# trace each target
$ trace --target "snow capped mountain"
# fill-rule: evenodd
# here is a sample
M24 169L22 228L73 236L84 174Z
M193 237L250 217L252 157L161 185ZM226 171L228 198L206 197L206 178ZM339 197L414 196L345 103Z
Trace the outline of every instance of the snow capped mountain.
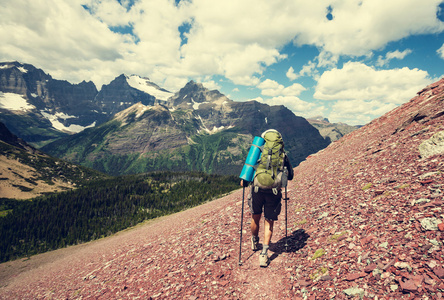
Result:
M165 101L169 98L175 94L161 88L157 85L149 80L149 78L141 77L137 75L132 75L130 76L126 76L127 81L130 86L136 89L151 95L155 97L156 99Z
M148 79L136 75L126 76L122 74L114 79L110 84L102 86L102 91L98 91L93 83L84 81L78 84L72 84L66 81L56 80L42 70L30 65L17 62L2 62L0 66L0 120L7 124L11 131L18 136L37 146L43 145L48 141L66 134L74 134L107 121L117 113L139 102L147 106L152 106L158 104L165 104L167 99L174 94L160 87Z

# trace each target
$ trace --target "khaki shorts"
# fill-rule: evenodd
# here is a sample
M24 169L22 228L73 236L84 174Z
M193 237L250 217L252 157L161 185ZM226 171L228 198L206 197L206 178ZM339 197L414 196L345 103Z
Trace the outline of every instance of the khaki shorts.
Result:
M257 193L251 188L251 192L248 197L248 203L250 210L251 214L262 214L263 211L265 219L276 221L281 211L281 203L282 195L280 190L276 196L270 189L265 191L260 189Z

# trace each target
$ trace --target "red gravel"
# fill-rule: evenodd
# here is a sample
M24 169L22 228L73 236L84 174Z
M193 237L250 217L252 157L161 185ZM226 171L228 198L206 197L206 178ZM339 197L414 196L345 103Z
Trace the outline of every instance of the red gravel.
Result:
M308 159L295 169L295 178L289 185L288 220L289 249L285 252L285 209L276 225L271 247L272 261L268 268L258 267L258 254L251 251L248 244L249 212L245 210L242 256L243 266L238 266L239 236L242 190L193 209L147 223L105 239L0 265L0 299L213 299L344 299L358 297L365 299L442 299L444 291L443 217L443 154L423 159L419 156L418 145L444 129L444 79L424 89L409 102L343 138ZM424 228L425 220L437 224L436 228Z

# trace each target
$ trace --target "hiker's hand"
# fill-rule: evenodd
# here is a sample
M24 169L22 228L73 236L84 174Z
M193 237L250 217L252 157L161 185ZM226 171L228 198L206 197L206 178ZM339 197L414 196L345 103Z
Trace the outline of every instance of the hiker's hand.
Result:
M243 187L248 187L249 183L249 182L242 180L241 179L240 185Z

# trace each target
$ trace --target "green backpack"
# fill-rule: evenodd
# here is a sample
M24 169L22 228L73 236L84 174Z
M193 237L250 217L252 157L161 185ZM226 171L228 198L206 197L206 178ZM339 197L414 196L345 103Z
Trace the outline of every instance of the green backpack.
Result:
M253 183L256 193L258 188L265 189L272 189L274 194L278 194L278 189L282 188L282 174L284 166L285 153L284 149L284 143L281 134L277 131L273 129L265 131L262 135L262 139L264 137L265 143L262 150L262 154L257 167Z

